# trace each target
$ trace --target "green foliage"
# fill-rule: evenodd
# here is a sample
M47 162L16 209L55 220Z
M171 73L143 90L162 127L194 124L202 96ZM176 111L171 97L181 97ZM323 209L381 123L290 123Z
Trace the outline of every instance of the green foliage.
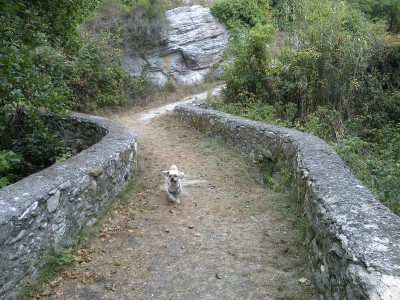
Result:
M366 1L364 0L348 0L348 2L353 4L354 6L370 16L371 19L376 20L383 19L387 23L387 27L388 31L395 33L400 33L400 2L397 0L370 0Z
M220 21L227 25L229 29L234 30L237 26L250 28L256 26L256 24L266 24L270 22L271 16L269 12L269 0L218 0L211 8L211 13Z
M394 211L400 214L399 183L400 178L399 173L400 75L400 37L386 34L386 29L379 20L372 22L359 10L352 8L347 2L323 0L318 1L303 0L299 1L271 1L277 19L270 22L281 26L275 35L272 30L263 32L260 28L267 25L259 23L249 29L240 31L240 39L234 39L233 49L229 49L230 62L225 65L223 75L227 85L223 96L225 104L217 103L219 107L255 120L295 127L316 135L333 144L341 156L349 165L352 170L379 198Z
M85 21L84 26L85 30L93 34L97 34L103 32L112 33L121 38L121 45L128 49L135 49L136 51L143 52L152 47L156 46L161 43L166 33L167 28L166 19L164 13L167 10L169 2L168 0L103 0L98 9Z
M292 181L291 174L286 166L281 162L277 162L267 159L259 163L261 169L263 174L263 180L267 186L271 188L277 192L284 193L290 191L291 193L292 185Z
M10 151L2 150L4 151L0 151L0 189L8 184L9 184L10 180L8 177L2 175L8 170L11 169L13 165L17 164L20 162L21 158L20 156L11 151Z
M268 99L269 93L268 89L269 83L266 70L269 68L270 58L270 52L266 45L272 41L274 30L272 26L268 24L266 25L258 24L245 33L241 40L236 46L237 51L235 52L231 62L225 67L222 77L226 82L225 97L230 101L236 101L242 103L251 102L255 102L256 98L262 101Z
M257 102L253 103L250 105L239 103L224 103L220 101L215 101L214 105L217 110L222 110L228 113L243 116L243 117L257 121L268 123L276 125L283 125L281 126L288 125L284 121L276 118L276 108L268 104Z
M175 92L177 88L176 82L173 79L169 78L168 78L166 82L164 84L163 88L168 92Z
M124 36L125 44L141 52L145 51L160 44L167 34L167 22L164 13L166 10L168 1L164 0L141 0L139 1L135 1L132 12L126 22L124 30L125 31Z
M39 258L35 263L40 269L39 277L33 282L29 281L26 285L22 287L19 293L15 299L30 299L35 297L44 288L46 283L55 278L65 271L67 266L71 265L76 259L76 255L77 245L73 245L71 248L66 248L60 244L52 243L49 248L44 251Z
M116 0L102 0L99 4L95 10L88 16L80 26L81 30L87 33L94 34L105 32L111 33L118 36L122 34L124 24L130 13L133 8L129 5L124 3L124 1Z
M309 133L317 136L322 137L328 142L332 142L340 140L343 135L344 127L343 120L341 115L338 111L331 107L325 106L319 106L316 111L311 114L307 116L307 119L304 125L304 130Z
M52 244L51 247L51 253L50 255L47 263L49 268L53 269L68 265L70 265L73 261L74 263L74 257L70 254L68 250L58 244Z
M121 63L121 54L116 45L120 42L115 36L109 33L101 33L94 35L88 35L83 32L81 36L82 42L80 48L68 63L67 81L73 93L74 104L70 106L75 110L88 112L105 107L118 107L126 100L125 87L129 80L128 76L124 70Z
M388 126L376 132L375 141L366 141L354 136L344 137L337 142L333 144L334 148L349 167L364 184L387 206L394 212L400 215L400 192L399 188L400 184L400 123L395 126Z
M148 78L141 76L139 77L130 77L128 82L126 86L126 89L128 93L128 99L129 103L128 104L136 105L137 104L143 104L152 92L154 90L154 86L153 86Z
M82 19L87 11L95 5L96 1L86 0L72 2L58 1L46 2L16 1L8 0L0 3L0 31L2 38L0 42L0 105L0 150L17 153L20 159L7 168L7 173L2 175L12 182L43 167L48 166L52 161L51 157L62 148L61 141L45 123L46 115L52 115L55 120L63 116L69 100L70 91L63 77L65 53L61 45L72 50L76 45L74 38L77 23Z
M41 45L43 35L49 42L53 46L58 44L67 45L72 41L76 33L77 26L90 11L93 10L99 1L95 0L66 1L62 0L45 1L14 0L5 0L0 3L0 29L3 39L17 43L23 42L23 44L36 45Z
M136 79L130 78L122 66L121 35L116 28L114 33L102 31L98 32L79 31L78 26L100 1L94 0L64 1L16 1L8 0L0 3L0 32L2 36L0 43L0 133L0 150L15 152L21 157L20 161L2 172L2 176L12 182L70 156L74 152L65 146L57 124L59 119L65 116L67 109L72 109L87 112L106 107L118 107L146 94L149 88L148 82L142 78ZM130 10L121 4L124 14ZM136 1L139 6L146 1ZM147 1L152 4L158 1ZM110 17L105 13L104 18Z

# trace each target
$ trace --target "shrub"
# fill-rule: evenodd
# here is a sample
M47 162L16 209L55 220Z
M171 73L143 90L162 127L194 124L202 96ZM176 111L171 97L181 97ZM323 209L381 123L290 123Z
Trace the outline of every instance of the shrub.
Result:
M400 192L398 187L400 186L400 153L398 149L400 149L400 124L396 126L387 126L386 128L378 130L376 137L377 142L368 142L358 137L352 136L344 137L337 142L333 144L336 151L358 178L387 206L394 212L400 215Z
M307 119L304 126L304 130L309 133L323 138L328 142L335 142L341 139L344 133L344 125L342 117L338 111L331 107L325 106L319 106L316 111L311 114L307 116Z
M86 110L108 105L114 106L122 102L127 75L123 74L120 58L114 47L116 41L109 36L101 36L80 40L77 35L77 26L96 5L98 0L67 1L59 0L47 2L6 0L0 3L0 30L2 37L0 41L0 64L1 68L0 93L0 151L7 153L16 153L20 159L1 171L3 178L12 182L48 166L55 162L58 157L65 157L72 151L65 147L60 133L57 132L57 121L64 116L68 108L72 108ZM2 185L7 181L2 179Z
M365 13L373 20L382 20L382 19L386 22L387 30L396 33L400 33L400 2L396 0L371 0L367 1L361 0L347 0L351 3L356 7Z
M5 186L10 183L10 178L9 178L3 175L8 171L6 170L12 169L13 165L17 164L21 161L21 156L14 153L14 152L10 151L2 150L4 151L0 151L0 188L1 188Z
M133 49L140 52L144 52L150 48L159 45L164 38L167 28L166 19L164 13L167 9L169 1L165 0L105 0L100 4L98 8L85 22L83 27L85 31L95 34L106 32L110 32L117 36L121 39L121 47L127 49Z
M386 35L385 28L380 21L370 22L360 10L354 9L345 2L324 0L318 1L302 0L300 1L272 1L274 13L280 20L271 22L281 26L275 35L272 30L264 31L267 25L260 23L243 26L234 40L233 49L229 49L230 62L225 65L223 75L226 82L226 88L223 94L225 105L218 103L218 107L257 120L289 126L293 126L319 136L334 145L338 153L348 164L354 173L388 206L400 215L399 183L400 81L400 36ZM222 12L231 8L227 3Z
M121 61L121 52L117 47L119 40L116 36L110 33L101 33L93 35L82 33L81 37L82 41L81 46L74 56L69 60L66 80L73 93L73 104L71 107L75 110L87 112L94 111L99 108L108 107L117 107L126 101L125 83L130 78L123 68Z
M134 49L136 49L140 52L144 52L151 48L159 45L164 39L167 33L167 21L164 14L167 8L168 1L162 0L142 0L136 2L129 17L126 21L124 37L125 45Z
M225 23L229 29L234 30L237 26L250 28L256 26L256 24L265 24L269 23L271 19L271 15L269 13L269 0L218 0L211 8L211 13L221 22Z
M222 77L226 82L226 87L224 91L227 102L234 101L242 103L251 103L257 100L263 101L268 99L269 93L268 89L269 83L266 71L270 62L269 51L266 44L271 42L274 32L272 25L266 25L258 24L245 33L240 43L235 45L237 50L231 61L225 66Z

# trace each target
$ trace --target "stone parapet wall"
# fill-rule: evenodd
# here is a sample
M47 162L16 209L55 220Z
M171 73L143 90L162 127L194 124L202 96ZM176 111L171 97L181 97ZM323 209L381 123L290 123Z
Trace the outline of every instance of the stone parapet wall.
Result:
M0 190L0 299L12 299L27 281L35 279L40 273L40 268L43 261L39 259L48 253L52 244L59 244L67 246L73 243L79 233L84 226L89 226L96 222L101 214L110 206L115 199L127 186L136 168L137 152L136 136L129 129L112 121L98 117L79 114L73 114L66 123L74 144L86 149L66 161L52 166L40 172L36 173ZM89 148L82 135L96 143ZM83 133L80 138L79 132Z
M337 300L354 299L400 299L400 218L379 202L360 181L355 178L330 146L318 138L295 130L247 120L224 113L187 106L177 106L174 111L177 118L189 125L208 134L221 136L250 156L253 161L269 160L284 163L291 173L298 192L299 199L303 204L307 231L305 244L311 269L314 275L314 282L321 299L333 299Z
M107 133L107 129L102 127L95 123L89 122L86 119L70 117L64 119L60 122L59 122L54 130L59 132L62 137L66 147L73 149L77 153L78 153L101 141Z

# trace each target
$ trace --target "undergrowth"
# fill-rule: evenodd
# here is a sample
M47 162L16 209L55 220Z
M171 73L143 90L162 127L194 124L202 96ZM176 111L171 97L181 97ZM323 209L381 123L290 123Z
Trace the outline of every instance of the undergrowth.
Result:
M384 18L372 21L361 11L344 1L316 1L307 0L279 2L240 0L235 1L219 0L211 11L230 28L233 42L226 52L228 58L222 76L227 84L221 98L216 104L216 108L255 120L298 129L318 136L331 144L353 172L383 203L396 213L400 215L400 146L399 142L400 106L400 55L400 36L386 32L387 26ZM249 4L264 9L243 10L241 6Z

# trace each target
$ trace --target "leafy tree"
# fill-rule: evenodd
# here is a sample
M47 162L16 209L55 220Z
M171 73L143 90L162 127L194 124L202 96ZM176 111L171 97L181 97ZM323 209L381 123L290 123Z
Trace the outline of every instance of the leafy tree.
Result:
M0 171L3 182L13 182L25 176L38 171L52 164L62 158L68 157L74 153L62 139L62 128L59 121L69 109L88 112L105 107L118 107L127 102L128 98L140 98L147 94L149 85L143 78L134 79L129 77L122 64L121 38L120 29L126 19L122 18L112 30L99 21L101 30L88 30L88 16L101 0L46 1L34 0L6 0L0 2L0 100L0 151L7 153L15 153L20 159L9 164L10 155L0 155L0 165L8 165ZM121 9L126 16L136 6L145 7L150 15L161 6L154 4L167 2L163 0L128 0L130 6L119 4L115 10ZM114 7L117 0L104 1L103 7ZM106 9L104 15L98 19L110 18ZM89 19L95 19L93 14ZM85 25L80 24L85 20Z
M62 117L72 98L72 94L64 77L67 58L80 46L76 34L77 26L88 12L96 6L97 0L64 1L60 0L51 1L5 0L0 3L0 79L0 149L9 153L15 152L21 157L20 163L11 165L7 169L10 175L6 176L2 172L3 178L14 179L35 172L52 163L54 158L63 148L63 144L53 126L46 121L56 122L58 118ZM0 164L7 164L7 156L1 155ZM45 116L52 115L50 119Z
M250 28L254 26L259 23L266 24L270 22L271 18L269 11L269 0L218 0L216 4L211 7L211 11L214 16L220 21L226 24L231 30L237 27L245 27Z
M400 33L400 1L396 0L348 0L348 2L352 3L354 6L370 16L374 20L384 19L387 23L387 27L388 31L395 33Z

